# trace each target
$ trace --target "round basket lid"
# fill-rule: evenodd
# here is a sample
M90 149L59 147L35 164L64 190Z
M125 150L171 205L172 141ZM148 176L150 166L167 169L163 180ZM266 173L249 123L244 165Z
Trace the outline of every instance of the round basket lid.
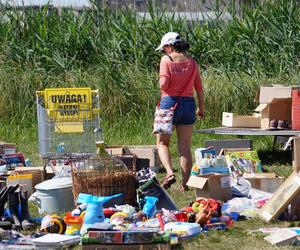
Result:
M36 185L35 188L38 190L49 190L65 188L73 186L72 185L72 178L70 177L55 177L51 179L50 179Z

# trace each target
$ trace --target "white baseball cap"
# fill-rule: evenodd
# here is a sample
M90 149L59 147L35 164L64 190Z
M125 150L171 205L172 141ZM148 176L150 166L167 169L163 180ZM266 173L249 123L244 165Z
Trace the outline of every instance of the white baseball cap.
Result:
M156 51L159 50L163 50L163 47L166 45L174 44L175 43L181 41L181 39L178 33L174 32L169 32L165 34L162 38L160 45L155 49Z

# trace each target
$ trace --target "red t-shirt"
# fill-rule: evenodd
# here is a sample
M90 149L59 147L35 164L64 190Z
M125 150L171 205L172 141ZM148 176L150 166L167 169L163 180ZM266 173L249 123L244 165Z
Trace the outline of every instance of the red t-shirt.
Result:
M197 63L194 59L189 59L182 61L173 61L166 59L168 58L162 57L160 64L160 78L164 77L163 85L161 82L160 84L160 88L163 96L189 96L187 97L193 96L194 92L194 88L197 91L203 91L203 88Z

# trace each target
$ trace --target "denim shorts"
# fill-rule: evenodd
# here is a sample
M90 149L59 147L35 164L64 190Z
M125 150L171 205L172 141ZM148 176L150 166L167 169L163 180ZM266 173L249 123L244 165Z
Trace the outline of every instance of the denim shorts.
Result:
M195 101L194 97L188 97L168 96L163 96L161 99L160 104L160 108L165 109L167 109L173 107L178 100L177 106L174 113L173 124L176 125L181 124L186 125L190 125L195 123L196 119L196 114L195 110L196 108Z

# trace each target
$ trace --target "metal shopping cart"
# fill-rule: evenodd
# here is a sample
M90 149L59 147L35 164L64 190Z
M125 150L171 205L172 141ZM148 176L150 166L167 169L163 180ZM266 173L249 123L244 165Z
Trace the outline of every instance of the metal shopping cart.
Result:
M103 141L102 136L102 130L100 127L100 100L98 90L91 90L91 88L50 88L43 91L36 91L38 127L38 133L39 151L40 157L44 159L46 163L54 159L61 159L84 158L96 153L96 141Z

